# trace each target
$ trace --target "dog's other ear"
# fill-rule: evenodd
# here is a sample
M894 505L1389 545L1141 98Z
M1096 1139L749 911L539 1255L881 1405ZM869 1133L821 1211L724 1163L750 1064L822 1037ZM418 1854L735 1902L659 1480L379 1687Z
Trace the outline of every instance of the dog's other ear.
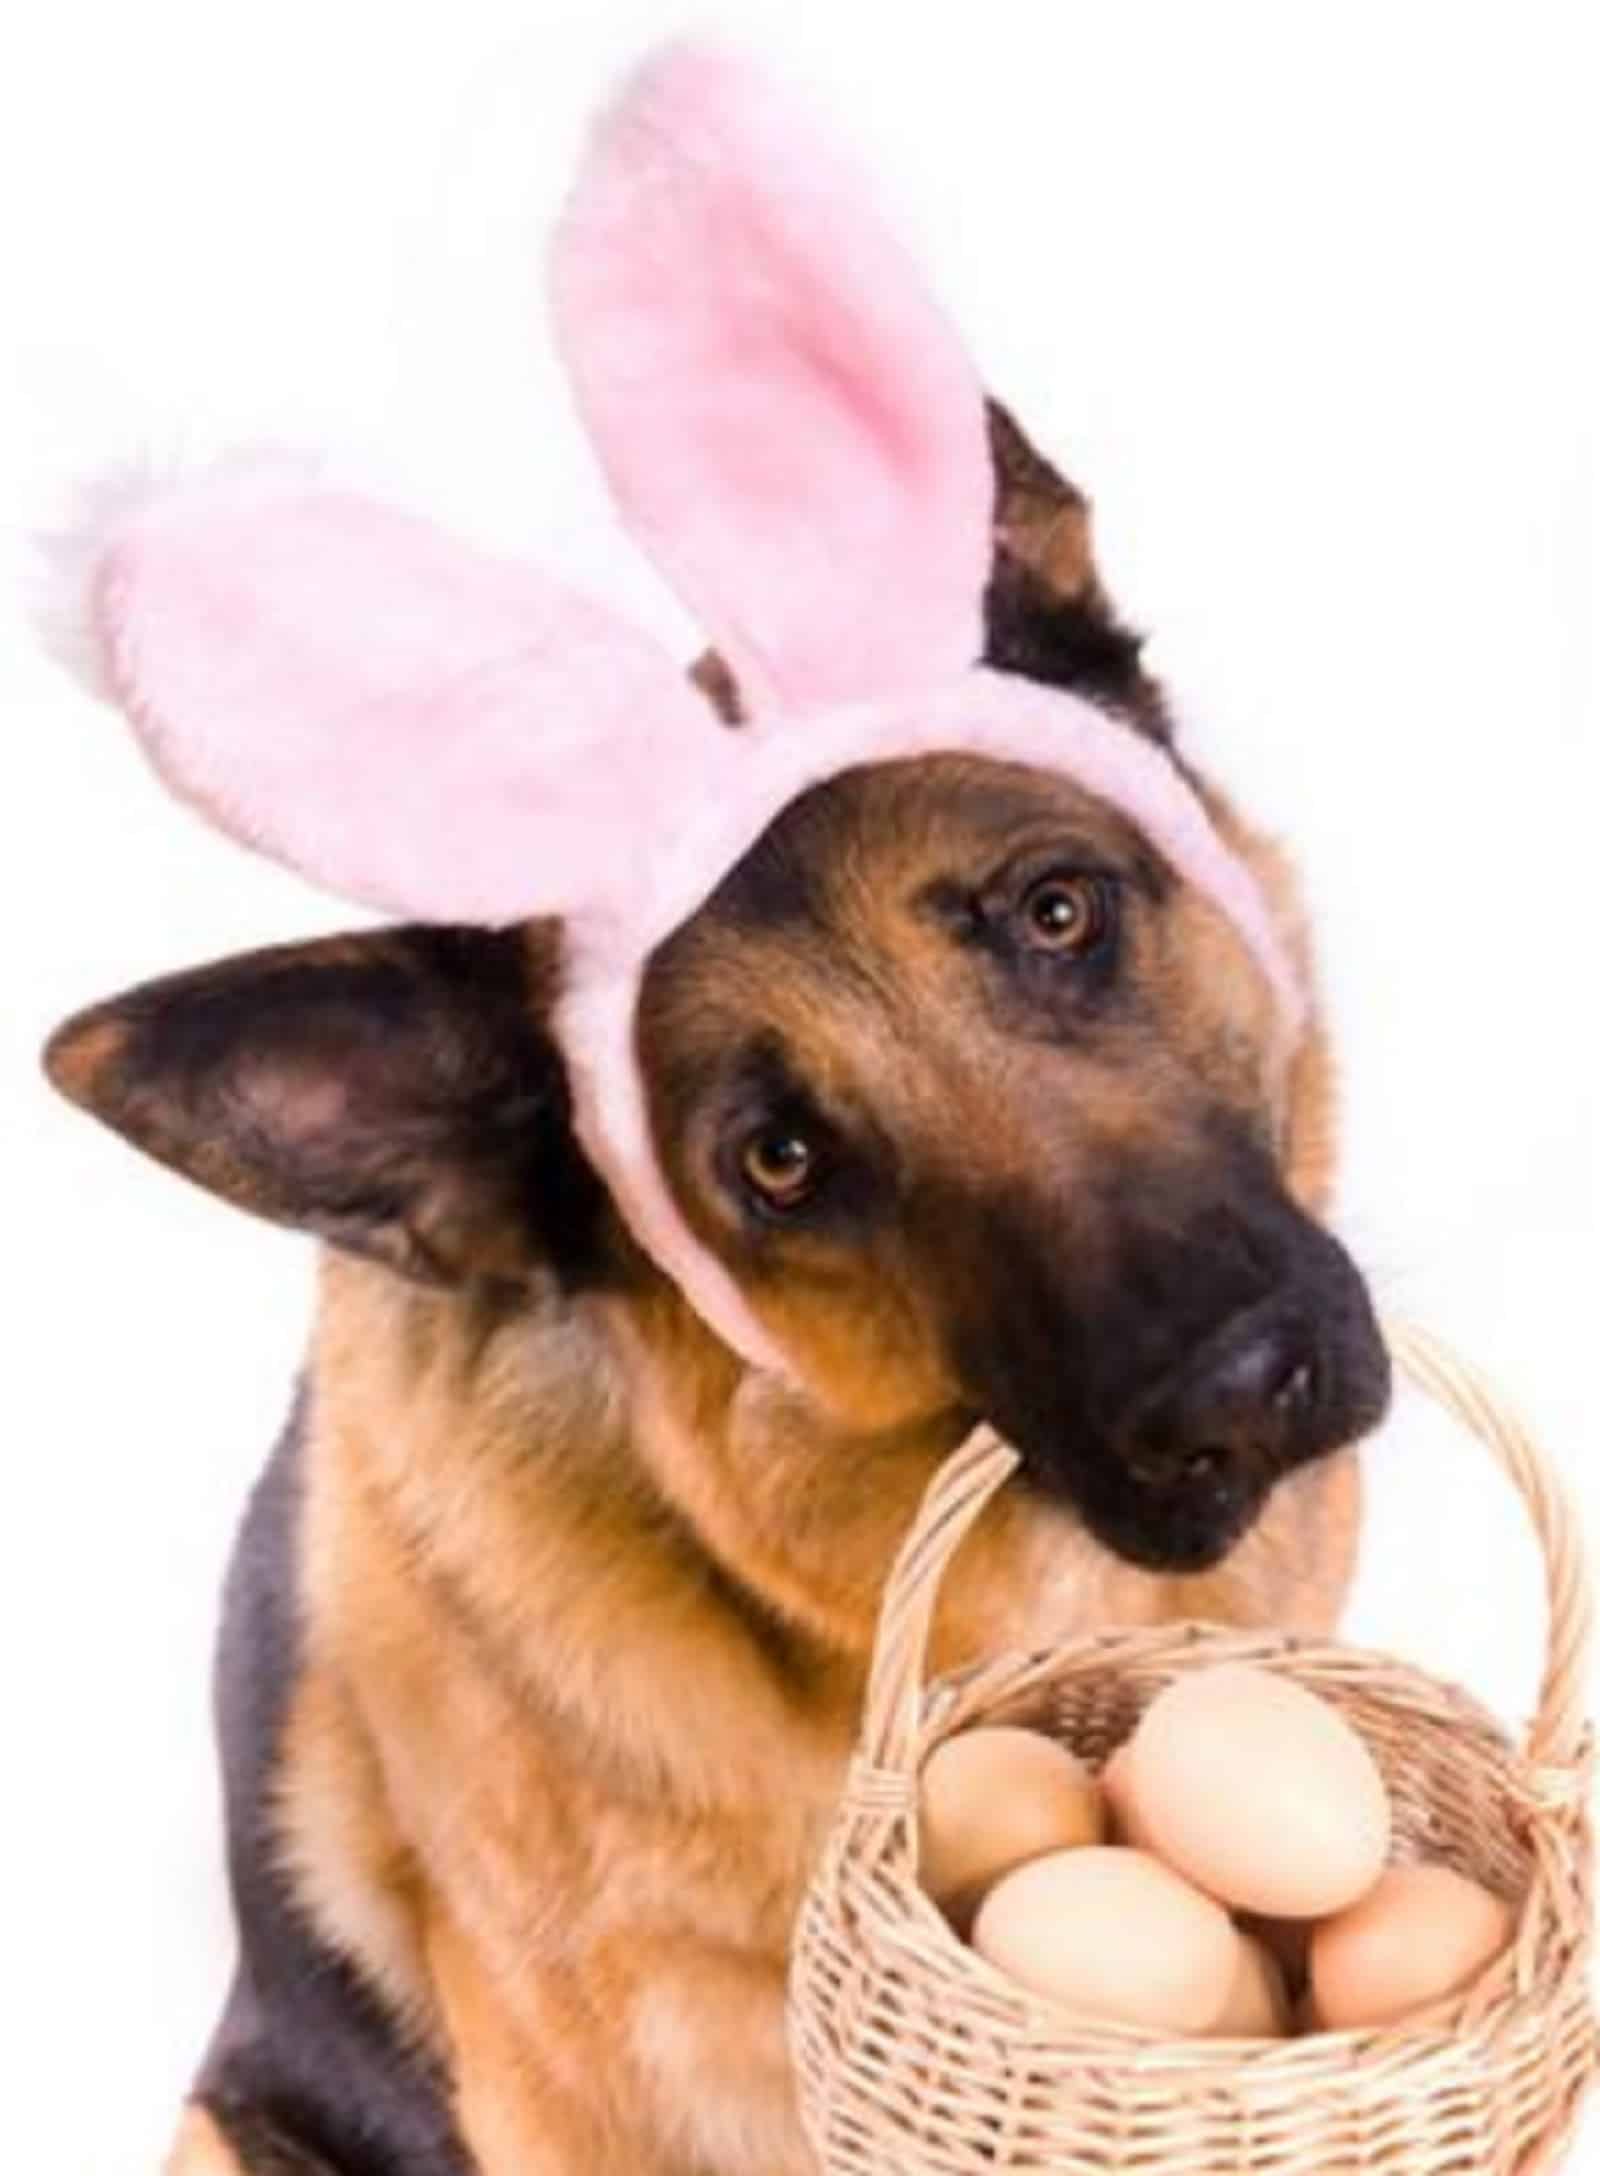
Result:
M322 1237L430 1284L523 1277L539 1265L575 1275L593 1245L604 1196L569 1132L564 1069L541 1022L556 990L556 925L499 933L458 927L404 927L252 953L145 985L75 1016L53 1035L44 1059L57 1088L158 1160L244 1209Z
M1141 730L1164 743L1171 738L1170 722L1159 687L1142 669L1140 639L1121 622L1103 588L1092 553L1090 507L1083 494L1036 451L1009 412L992 398L988 404L989 440L995 480L992 566L985 598L985 661L992 666L1076 691L1115 708Z

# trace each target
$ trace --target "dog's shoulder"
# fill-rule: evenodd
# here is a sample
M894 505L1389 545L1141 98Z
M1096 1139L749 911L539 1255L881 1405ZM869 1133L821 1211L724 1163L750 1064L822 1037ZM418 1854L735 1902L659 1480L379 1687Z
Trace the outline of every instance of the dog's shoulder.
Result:
M333 1944L298 1894L281 1833L281 1808L293 1789L297 1714L308 1681L300 1609L300 1521L307 1401L305 1392L251 1498L229 1575L217 1672L216 1705L227 1817L229 1873L238 1928L239 1961L228 2004L197 2083L196 2096L248 2170L327 2165L347 2176L466 2176L470 2165L456 2134L442 2069L366 1972Z

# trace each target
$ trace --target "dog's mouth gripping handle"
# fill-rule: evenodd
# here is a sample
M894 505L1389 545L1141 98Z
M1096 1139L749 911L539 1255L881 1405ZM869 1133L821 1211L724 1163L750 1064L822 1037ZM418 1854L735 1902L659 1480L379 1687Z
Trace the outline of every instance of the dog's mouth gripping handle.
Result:
M1428 1332L1393 1318L1383 1328L1392 1356L1403 1375L1450 1412L1490 1450L1524 1501L1543 1559L1548 1622L1544 1668L1537 1708L1521 1747L1526 1781L1540 1801L1557 1807L1573 1803L1586 1788L1590 1735L1585 1709L1594 1607L1579 1513L1567 1485L1520 1417L1480 1373ZM904 1805L917 1760L931 1625L944 1575L964 1536L1021 1464L1018 1454L989 1430L980 1428L954 1453L933 1479L892 1568L882 1604L851 1794L855 1804ZM1112 1664L1118 1634L1092 1635L1086 1646Z

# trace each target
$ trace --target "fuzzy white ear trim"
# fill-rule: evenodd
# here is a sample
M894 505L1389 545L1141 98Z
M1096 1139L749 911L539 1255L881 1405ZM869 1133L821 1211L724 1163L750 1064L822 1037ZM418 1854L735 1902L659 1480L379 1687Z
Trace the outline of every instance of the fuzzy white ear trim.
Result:
M105 624L97 610L96 591L101 574L120 542L167 500L175 500L193 488L196 473L177 458L132 456L116 467L72 487L60 518L35 532L24 581L27 613L42 648L100 702L119 703ZM314 457L276 448L245 448L204 465L204 477L259 478L265 491L281 487L285 481L307 483L325 474L325 464Z
M147 464L132 462L76 487L64 518L35 534L25 580L29 616L42 648L100 701L115 701L106 648L93 608L94 587L106 553L128 522L136 520L168 487L168 482Z

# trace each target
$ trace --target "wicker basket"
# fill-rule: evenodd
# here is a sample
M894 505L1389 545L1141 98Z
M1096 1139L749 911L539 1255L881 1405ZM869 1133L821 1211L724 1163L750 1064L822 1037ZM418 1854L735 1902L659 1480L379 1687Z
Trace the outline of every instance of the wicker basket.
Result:
M1249 2176L1530 2176L1557 2167L1599 2052L1588 1977L1590 1930L1589 1736L1582 1712L1591 1609L1575 1511L1528 1435L1469 1370L1417 1330L1390 1329L1397 1362L1495 1451L1527 1503L1545 1555L1550 1619L1548 1660L1536 1720L1520 1750L1472 1698L1388 1658L1339 1646L1190 1625L1094 1636L1060 1648L987 1660L922 1690L928 1634L942 1574L961 1539L1018 1462L992 1435L972 1438L938 1474L896 1563L885 1598L859 1750L833 1833L799 1918L791 1988L791 2025L805 2126L824 2176ZM1096 1766L1127 1736L1146 1703L1178 1674L1222 1660L1247 1660L1294 1678L1341 1708L1374 1752L1394 1799L1397 1856L1444 1860L1520 1906L1514 1946L1461 1994L1406 2025L1272 2042L1173 2039L1070 2015L1003 1978L958 1941L917 1884L915 1803L919 1764L943 1738L982 1721L1026 1722L1051 1732Z

